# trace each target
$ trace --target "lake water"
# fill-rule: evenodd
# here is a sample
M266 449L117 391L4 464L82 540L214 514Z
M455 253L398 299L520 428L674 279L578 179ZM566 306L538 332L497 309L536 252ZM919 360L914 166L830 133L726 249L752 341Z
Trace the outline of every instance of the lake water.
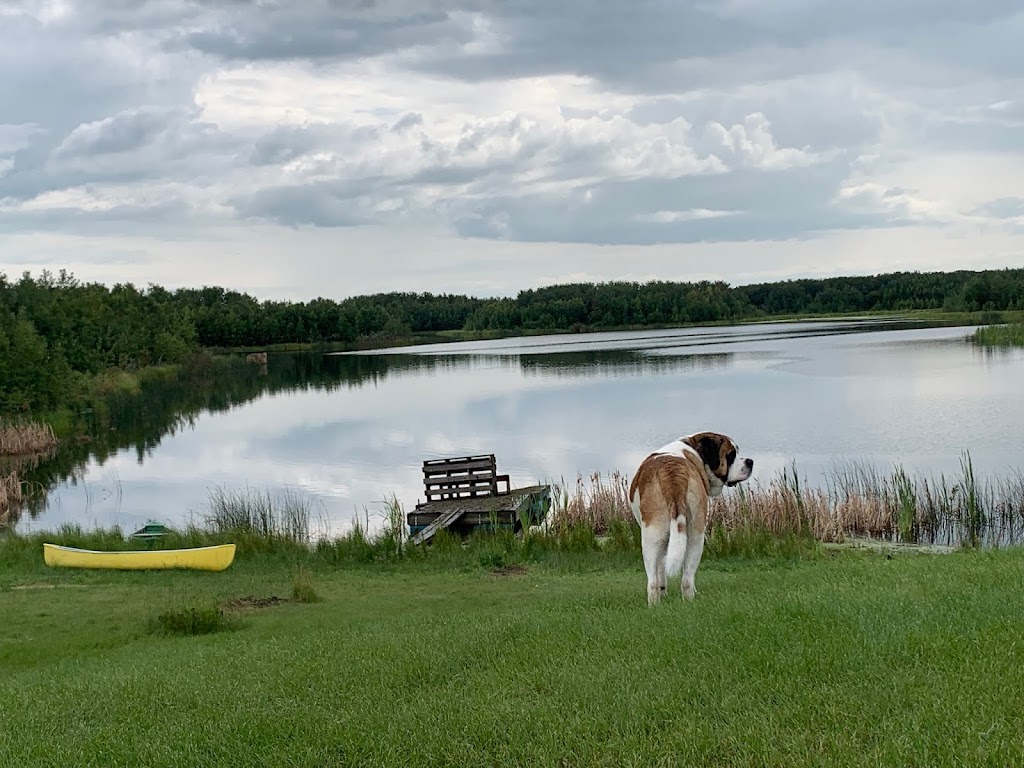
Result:
M422 496L421 464L424 459L479 453L496 453L499 468L516 486L632 469L647 452L684 433L707 429L729 433L755 462L754 480L764 482L793 460L807 482L819 485L832 467L856 459L889 469L895 462L929 475L958 470L962 451L970 450L978 474L1018 471L1024 464L1024 351L986 351L964 341L973 328L930 328L903 322L871 321L758 324L734 327L533 337L398 349L346 355L271 355L267 377L247 383L245 391L207 394L188 405L133 402L125 406L106 448L84 446L54 477L45 507L17 523L19 530L52 529L64 522L135 529L151 519L175 525L202 517L212 488L290 490L310 495L330 534L345 530L355 515L374 526L384 498L394 493L408 511Z

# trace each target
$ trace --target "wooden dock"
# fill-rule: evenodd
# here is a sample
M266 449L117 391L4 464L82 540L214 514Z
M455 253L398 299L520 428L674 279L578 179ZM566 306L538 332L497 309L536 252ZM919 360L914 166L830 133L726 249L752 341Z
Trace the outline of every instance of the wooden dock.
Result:
M426 501L418 504L407 516L411 544L428 542L439 530L447 529L458 535L465 536L477 529L505 529L517 532L544 519L550 507L550 485L541 485L511 488L507 475L497 475L494 455L487 455L425 461L423 466ZM506 489L499 489L497 482L505 483Z

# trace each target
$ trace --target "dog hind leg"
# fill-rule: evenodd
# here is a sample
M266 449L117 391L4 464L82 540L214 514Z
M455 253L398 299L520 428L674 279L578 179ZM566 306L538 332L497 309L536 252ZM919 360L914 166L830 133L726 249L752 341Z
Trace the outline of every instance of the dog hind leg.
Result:
M695 598L695 575L701 560L705 539L704 531L695 531L687 537L686 545L682 568L681 589L683 597L689 601Z
M659 522L643 524L642 531L642 547L644 564L647 577L647 583L648 605L657 604L661 596L661 587L664 582L664 563L669 541L669 532L665 526Z

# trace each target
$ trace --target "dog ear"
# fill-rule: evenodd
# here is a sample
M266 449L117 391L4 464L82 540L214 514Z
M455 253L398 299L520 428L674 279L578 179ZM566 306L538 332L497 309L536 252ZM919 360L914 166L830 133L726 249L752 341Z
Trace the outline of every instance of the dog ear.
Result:
M721 444L719 440L712 436L707 434L694 435L686 441L696 450L701 457L703 462L715 472L720 468L721 458Z
M704 461L714 472L718 471L721 460L720 450L721 446L717 440L711 437L705 436L698 441L698 450Z

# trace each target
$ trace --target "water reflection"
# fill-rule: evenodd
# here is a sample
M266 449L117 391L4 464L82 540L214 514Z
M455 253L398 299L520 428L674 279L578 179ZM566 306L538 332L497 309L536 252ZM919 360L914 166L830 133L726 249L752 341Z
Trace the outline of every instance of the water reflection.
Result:
M415 355L548 354L571 351L608 351L620 349L649 352L687 347L698 349L704 346L840 335L933 328L934 324L900 318L884 319L850 319L838 321L754 323L737 326L708 327L638 331L626 331L517 337L423 345L415 348ZM354 354L376 357L382 355L409 355L407 346Z
M666 356L654 356L635 351L594 351L553 353L548 355L530 354L516 358L523 374L528 376L583 377L601 376L628 377L676 373L681 371L722 369L734 364L737 355L729 353L688 354L670 357Z
M1019 350L989 353L964 343L968 328L921 328L921 324L849 321L513 339L354 354L271 354L264 375L247 364L196 372L185 382L152 382L141 399L113 397L101 413L87 414L91 441L64 447L56 457L31 470L29 479L51 490L47 499L36 499L20 526L52 528L64 521L130 527L155 519L177 524L203 512L209 490L216 486L299 489L313 497L331 532L345 529L354 516L373 512L391 492L409 508L421 497L420 465L423 459L480 452L496 454L500 468L519 485L633 468L646 452L684 431L711 428L732 434L757 461L757 476L766 479L794 460L810 483L821 481L835 460L860 459L935 473L955 469L962 449L970 449L980 471L1022 463L1018 429L1024 421L1024 401L1018 393L1024 358Z

